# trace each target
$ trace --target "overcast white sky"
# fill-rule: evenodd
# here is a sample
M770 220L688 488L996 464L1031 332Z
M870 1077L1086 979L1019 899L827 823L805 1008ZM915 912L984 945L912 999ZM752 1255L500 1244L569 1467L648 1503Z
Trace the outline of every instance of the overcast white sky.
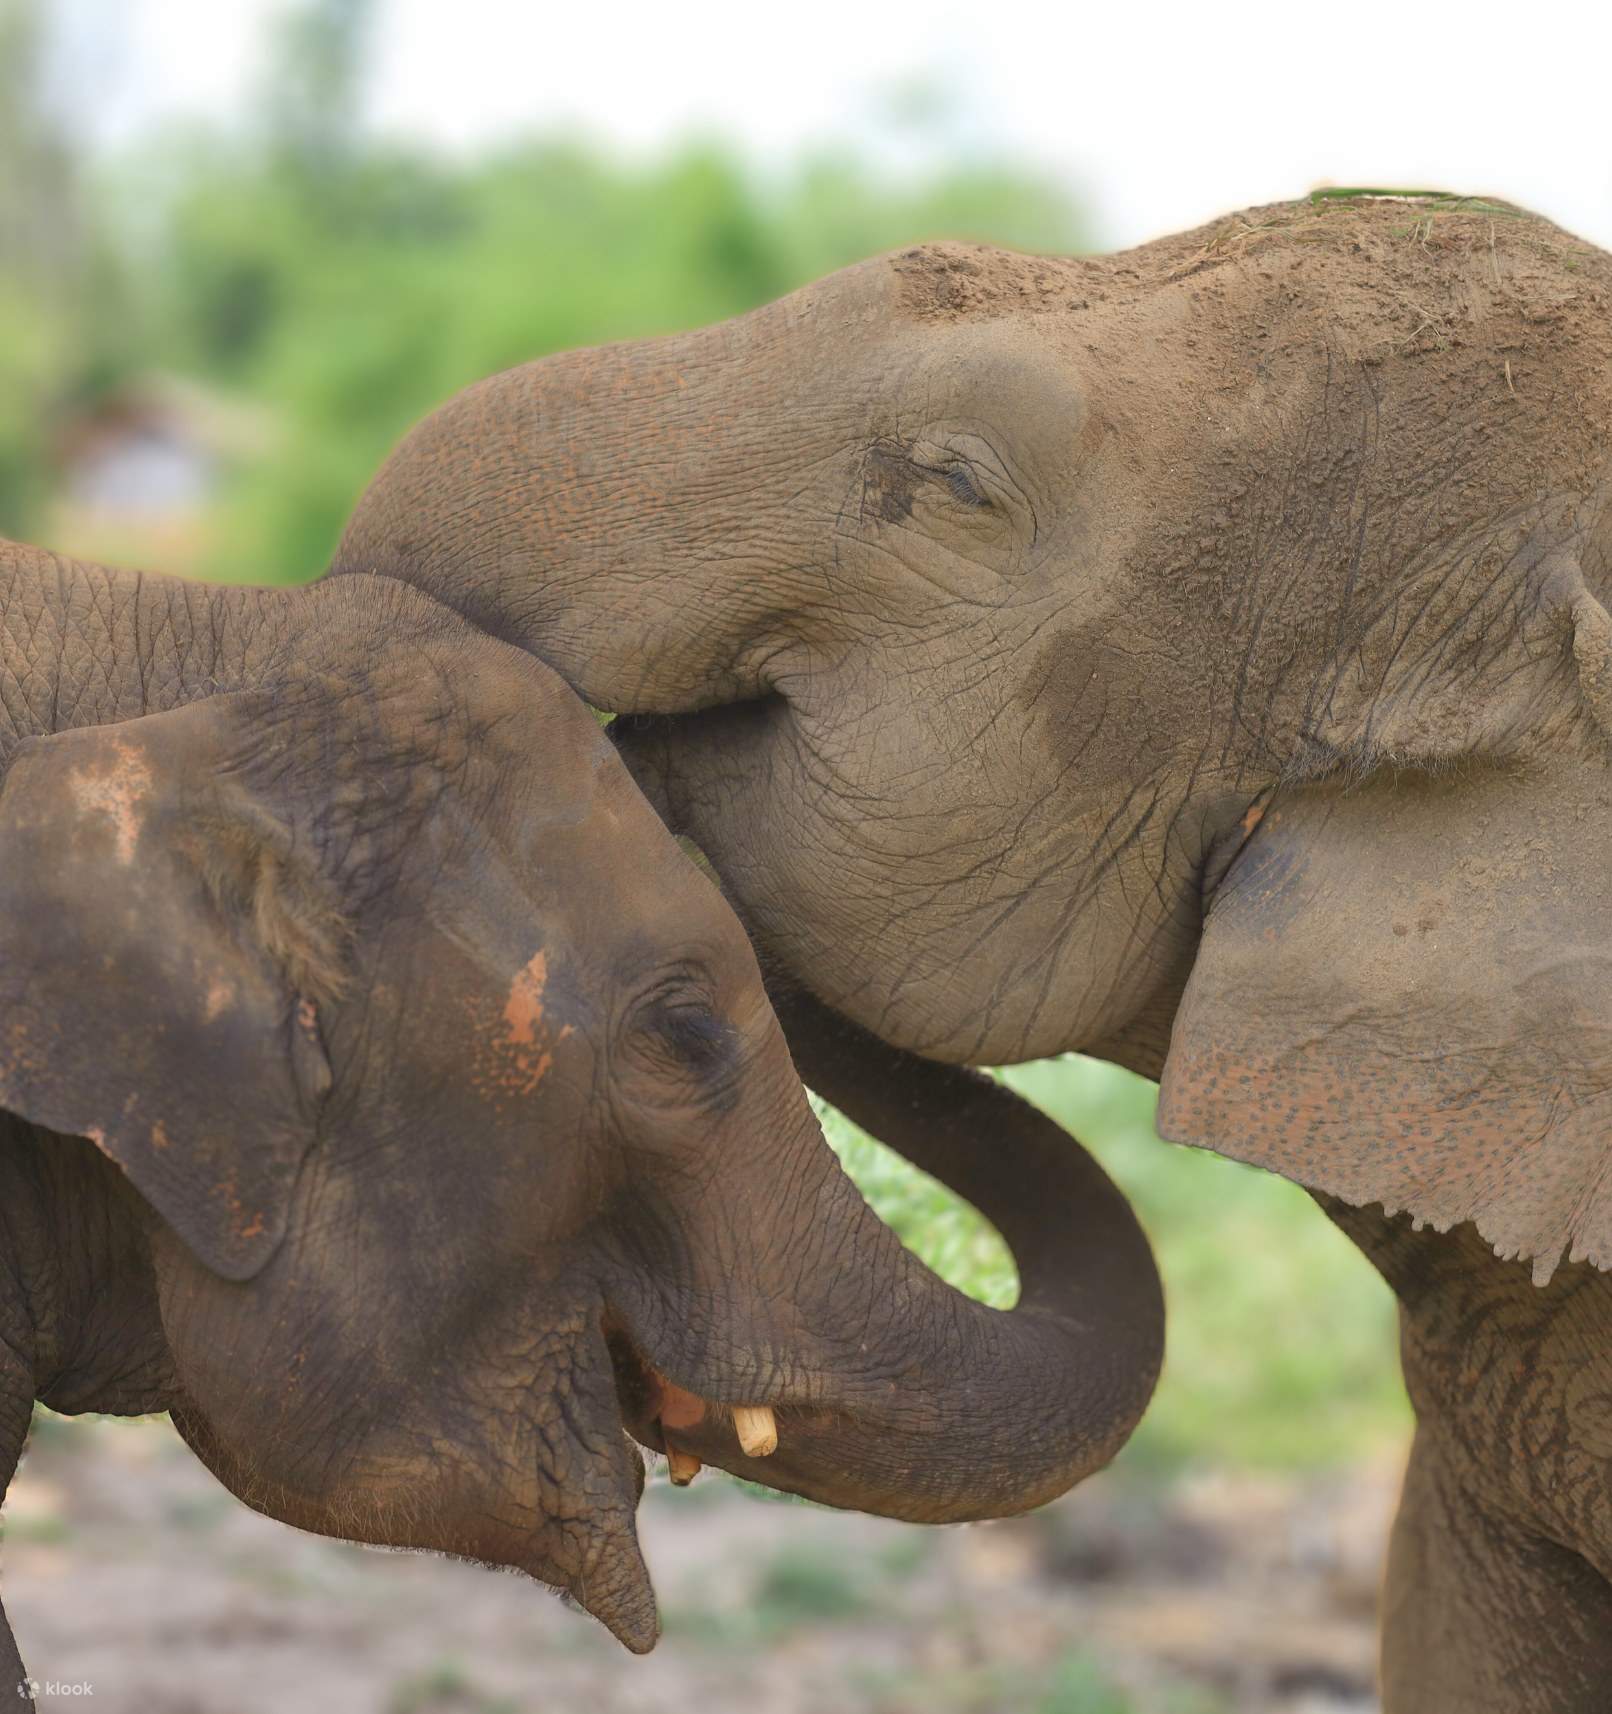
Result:
M892 89L924 82L945 92L949 116L937 132L906 134L906 159L927 149L1005 153L1061 173L1086 195L1102 243L1119 245L1196 223L1229 208L1299 194L1318 182L1417 185L1495 193L1529 205L1612 248L1612 6L1548 0L1494 7L1371 0L1330 9L1291 3L1039 5L1016 0L884 5L878 0L565 0L381 0L380 50L370 108L377 123L456 146L555 124L576 125L627 148L652 149L692 133L724 135L768 160L784 160L800 145L857 139L902 155L902 138L889 122ZM240 100L261 60L264 22L285 0L56 0L94 50L92 114L105 135L122 137L179 112L217 112Z

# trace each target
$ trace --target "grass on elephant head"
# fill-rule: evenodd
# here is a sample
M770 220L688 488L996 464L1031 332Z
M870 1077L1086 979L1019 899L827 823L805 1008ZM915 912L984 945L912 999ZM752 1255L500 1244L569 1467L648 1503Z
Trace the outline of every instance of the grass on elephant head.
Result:
M1526 212L1514 205L1484 196L1445 190L1378 187L1346 187L1324 186L1312 190L1309 195L1310 204L1344 201L1371 200L1392 200L1422 203L1457 212L1484 213L1509 217L1521 217Z
M1396 1445L1409 1429L1409 1413L1398 1373L1395 1315L1391 1295L1362 1257L1295 1185L1251 1168L1159 1141L1153 1127L1156 1086L1111 1066L1070 1056L1010 1069L1004 1079L1060 1122L1094 1153L1131 1199L1155 1247L1169 1300L1168 1355L1156 1399L1125 1457L1167 1467L1201 1461L1252 1468L1307 1470L1352 1463ZM926 1262L959 1288L999 1308L1012 1304L1018 1284L1005 1245L973 1210L826 1107L821 1107L830 1141L876 1210Z

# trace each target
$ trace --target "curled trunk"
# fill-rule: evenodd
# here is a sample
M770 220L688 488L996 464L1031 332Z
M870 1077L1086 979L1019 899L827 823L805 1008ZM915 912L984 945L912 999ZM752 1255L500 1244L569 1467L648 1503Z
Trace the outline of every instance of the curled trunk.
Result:
M779 1450L760 1458L740 1452L733 1425L715 1412L676 1433L677 1451L822 1502L924 1522L951 1522L1014 1514L1044 1503L1110 1462L1139 1421L1156 1381L1163 1349L1163 1295L1146 1239L1122 1195L1078 1143L1013 1092L977 1073L924 1061L884 1045L804 995L777 1004L801 1077L858 1123L979 1208L1011 1246L1021 1274L1021 1302L1007 1313L979 1305L940 1281L896 1241L817 1142L810 1165L791 1155L790 1193L811 1207L815 1254L787 1305L767 1303L764 1283L755 1288L763 1316L782 1315L789 1324L760 1337L761 1349L788 1348L795 1360L775 1382L762 1373L742 1400L732 1371L671 1377L705 1399L773 1405L778 1419ZM637 1424L641 1437L665 1446L655 1428Z

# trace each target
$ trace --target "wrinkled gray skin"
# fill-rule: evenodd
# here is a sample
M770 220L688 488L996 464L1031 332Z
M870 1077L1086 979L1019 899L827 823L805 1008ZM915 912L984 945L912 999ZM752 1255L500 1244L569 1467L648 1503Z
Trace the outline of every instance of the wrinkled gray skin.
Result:
M1052 1123L985 1078L922 1068L798 1001L792 1024L804 1065L915 1160L976 1195L1019 1255L1024 1296L1007 1315L975 1305L928 1274L862 1202L820 1135L739 921L655 817L592 716L543 665L395 582L346 579L303 591L221 590L90 567L0 541L0 1478L10 1479L35 1398L65 1412L168 1412L205 1463L247 1503L304 1529L504 1564L567 1591L636 1651L654 1644L657 1611L633 1527L643 1470L631 1442L681 1451L823 1501L935 1522L1023 1511L1111 1459L1144 1408L1161 1356L1162 1301L1145 1241L1118 1192ZM772 1407L781 1443L765 1460L741 1452L731 1407ZM962 1144L988 1136L998 1170L982 1180ZM0 1671L21 1670L0 1614Z
M1000 1062L1080 1048L1162 1078L1161 1130L1279 1170L1316 1189L1401 1295L1407 1374L1421 1424L1390 1576L1386 1690L1391 1714L1604 1709L1612 1670L1612 1331L1611 1012L1612 684L1612 258L1517 212L1365 200L1270 208L1109 259L1026 258L968 245L921 248L856 266L739 320L674 338L552 357L471 388L413 430L357 508L336 566L411 580L542 655L618 723L623 752L672 825L704 848L766 956L828 1005L891 1043L953 1063Z

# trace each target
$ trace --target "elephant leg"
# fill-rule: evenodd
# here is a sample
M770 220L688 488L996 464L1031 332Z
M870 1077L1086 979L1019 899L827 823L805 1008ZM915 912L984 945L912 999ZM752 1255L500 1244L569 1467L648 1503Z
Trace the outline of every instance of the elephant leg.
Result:
M1523 1708L1542 1714L1605 1714L1612 1680L1612 1585L1582 1557L1497 1512L1460 1477L1425 1426L1417 1431L1389 1553L1383 1648L1383 1714L1515 1714Z
M20 1364L13 1361L9 1348L0 1337L0 1503L14 1473L22 1451L31 1418L33 1393L31 1379L24 1375ZM0 1707L28 1708L34 1706L24 1687L26 1676L4 1608L0 1602Z
M1508 1714L1523 1708L1545 1714L1598 1714L1612 1706L1612 1406L1612 1277L1584 1263L1562 1265L1548 1286L1535 1286L1528 1266L1498 1258L1470 1224L1445 1233L1417 1228L1408 1218L1319 1198L1329 1215L1368 1255L1400 1300L1402 1367L1418 1426L1389 1558L1384 1649L1385 1714Z
M27 1691L25 1671L2 1603L0 1603L0 1693L6 1693L4 1705L21 1709L33 1708L34 1703ZM14 1696L10 1694L15 1686Z

